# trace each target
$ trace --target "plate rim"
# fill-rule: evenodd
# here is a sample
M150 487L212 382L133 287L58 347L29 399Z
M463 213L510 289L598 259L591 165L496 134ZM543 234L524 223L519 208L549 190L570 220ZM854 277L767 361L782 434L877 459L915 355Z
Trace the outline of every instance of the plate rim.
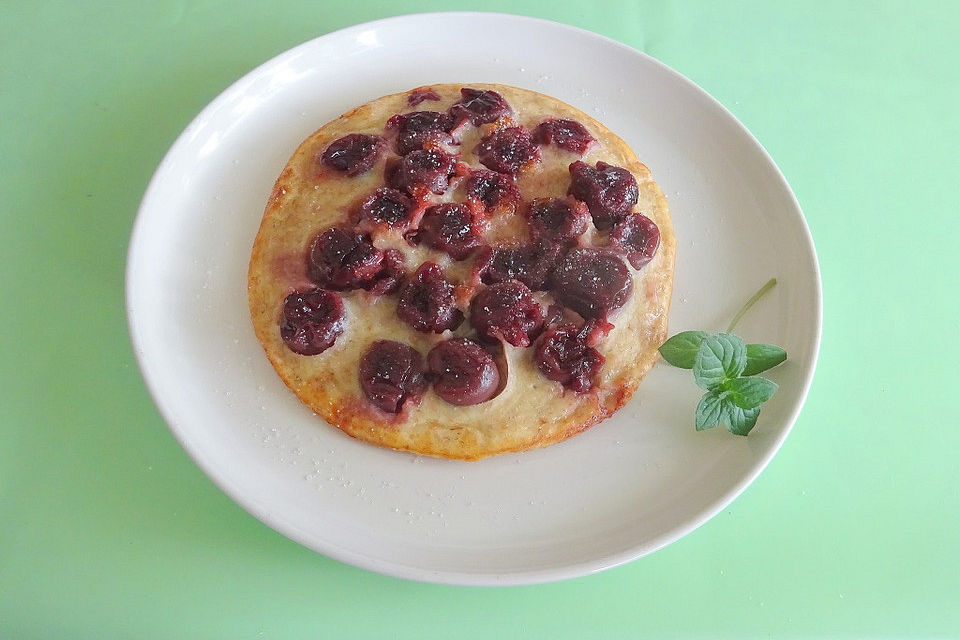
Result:
M192 119L167 150L150 179L137 210L128 244L124 283L127 329L139 371L153 403L177 442L208 479L240 507L273 530L307 548L340 562L393 577L437 584L472 586L497 586L538 584L586 576L619 566L650 554L684 537L710 520L727 507L759 476L779 450L793 428L806 401L818 363L822 335L823 303L821 271L814 241L801 206L780 168L756 137L719 101L687 77L646 53L609 37L586 29L547 19L500 12L468 11L442 11L404 14L351 25L310 39L283 51L248 71L220 92ZM357 32L401 22L442 18L467 19L474 17L513 21L539 27L545 27L596 39L604 44L643 58L721 110L768 164L799 215L805 243L813 266L816 310L810 367L802 379L796 404L766 454L741 478L708 507L651 540L589 560L549 568L503 573L440 571L376 558L314 538L306 531L251 502L191 446L188 433L175 422L172 410L161 396L136 323L137 309L131 284L137 279L139 247L146 242L143 230L148 206L168 165L196 130L249 79L260 74L326 39L335 39Z

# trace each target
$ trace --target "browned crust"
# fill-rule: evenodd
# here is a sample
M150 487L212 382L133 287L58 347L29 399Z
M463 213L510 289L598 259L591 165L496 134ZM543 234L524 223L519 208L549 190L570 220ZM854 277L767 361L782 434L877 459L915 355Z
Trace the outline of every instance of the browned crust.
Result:
M302 239L282 238L287 220L302 216L305 177L303 167L311 166L310 159L336 137L355 130L377 130L370 124L380 116L379 128L391 113L428 108L441 103L424 103L411 109L406 106L406 92L383 97L349 111L312 134L296 150L274 185L252 250L248 280L251 315L255 332L270 362L286 385L319 416L353 437L384 447L453 459L474 460L496 454L522 451L562 441L606 419L630 400L640 381L657 360L656 348L666 337L676 246L665 195L652 180L649 171L623 141L590 116L549 96L502 85L432 85L433 90L448 98L464 86L495 89L516 106L518 96L550 105L552 112L577 119L601 138L605 158L610 156L635 174L648 205L640 210L654 219L661 231L661 246L654 262L635 278L634 297L653 291L651 298L659 313L638 338L641 346L592 393L579 396L561 390L554 382L523 390L526 401L512 405L501 415L495 411L451 413L433 398L425 398L425 404L401 419L381 413L363 399L342 371L343 365L334 358L338 345L308 362L286 349L278 335L279 303L291 290L307 284L305 277L287 274L283 278L277 277L275 263L286 259L284 252L298 257L306 249ZM445 336L398 336L424 351ZM320 211L315 220L317 230L337 224L340 217ZM639 320L633 316L614 320L615 325ZM627 334L625 344L630 345L633 336ZM552 417L549 409L559 407ZM518 358L517 367L526 365Z

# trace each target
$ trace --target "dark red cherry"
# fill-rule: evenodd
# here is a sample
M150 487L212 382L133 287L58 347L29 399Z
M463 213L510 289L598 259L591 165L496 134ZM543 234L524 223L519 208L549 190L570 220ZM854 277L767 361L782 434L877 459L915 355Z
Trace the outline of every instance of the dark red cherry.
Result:
M382 187L377 189L360 204L360 217L378 223L394 226L402 226L410 222L410 216L416 208L416 203L405 193L396 189Z
M398 129L396 148L399 155L405 155L413 151L423 149L425 142L430 141L437 143L452 141L449 131L453 124L453 119L449 114L432 111L418 111L405 114L399 114L392 117L388 120L387 127Z
M593 248L575 248L567 253L554 273L552 291L556 300L575 311L585 318L605 318L610 312L623 306L632 292L632 282L628 268L619 257L607 251Z
M419 403L427 387L424 371L423 359L420 353L409 345L391 340L380 340L372 343L362 356L359 365L359 377L362 390L371 403L387 413L399 413L405 405L415 405Z
M424 262L401 290L397 308L397 315L414 329L423 332L441 333L446 330L455 329L463 320L463 313L454 306L453 285L445 279L442 268L433 262Z
M385 141L378 136L363 134L351 134L334 141L323 152L321 160L323 164L352 177L360 174L370 169L375 163L377 158L385 147Z
M511 108L499 93L493 91L468 88L461 88L461 99L450 108L449 112L456 122L468 121L475 125L487 124L493 122L502 116L512 113Z
M281 337L288 348L301 355L316 355L328 349L343 332L345 321L344 305L338 294L319 288L313 288L305 291L296 291L288 295L284 302L280 324Z
M603 366L605 359L597 350L587 344L583 332L575 326L570 324L549 327L537 340L534 346L533 356L536 367L547 379L559 382L565 387L579 393L588 392L593 386L597 375Z
M560 247L548 241L536 241L529 244L516 247L499 247L486 250L478 262L482 281L487 284L491 284L513 280L518 280L534 291L547 290L549 283L549 277L560 256Z
M454 260L463 260L475 251L482 243L482 239L473 226L473 218L469 207L462 203L442 203L428 208L421 220L417 235L419 241L434 249L448 253Z
M428 87L415 89L408 94L407 100L409 106L415 106L425 101L438 101L442 99L432 88Z
M492 355L477 343L467 338L456 338L436 344L427 355L428 370L433 381L433 389L442 399L451 404L462 406L478 404L490 399L496 392L500 385L501 374Z
M397 165L389 168L387 178L389 183L396 188L405 190L412 195L421 195L426 192L432 192L436 194L443 194L448 187L450 178L455 172L456 162L453 156L439 149L429 149L427 150L415 150L406 155Z
M625 169L602 162L597 162L596 169L581 161L576 161L569 166L571 181L568 193L587 204L597 229L606 230L628 215L638 200L638 186L634 175Z
M623 253L634 268L639 269L648 263L655 255L660 243L660 235L659 228L652 220L641 214L631 214L616 224L610 232L610 242L611 246Z
M510 127L492 133L483 138L479 144L476 151L480 162L489 169L502 173L514 174L526 165L539 159L539 150L526 130L521 127Z
M589 210L583 202L569 198L539 198L532 201L528 213L528 219L533 237L559 242L571 240L581 235L586 231L590 218Z
M312 244L308 258L308 274L315 283L328 288L340 290L360 288L369 282L379 273L383 259L383 253L372 245L368 237L345 228L331 228L319 234Z
M544 145L553 144L559 147L582 156L595 140L582 124L573 120L565 119L548 119L538 125L534 130L533 138L536 143Z
M479 169L471 172L464 185L465 192L467 199L480 203L489 211L509 206L514 206L520 201L520 193L517 187L513 176L483 169Z
M365 288L375 295L382 295L392 293L398 290L406 278L405 261L403 253L396 249L390 248L383 251L383 260L381 270L377 275Z
M580 329L580 338L589 346L595 346L601 343L614 328L613 324L602 319L593 318L586 321Z
M541 327L543 320L543 310L533 298L529 289L523 284L517 281L508 281L492 285L480 291L473 299L470 306L470 322L480 336L491 340L502 339L515 346L524 347L530 344L531 337Z

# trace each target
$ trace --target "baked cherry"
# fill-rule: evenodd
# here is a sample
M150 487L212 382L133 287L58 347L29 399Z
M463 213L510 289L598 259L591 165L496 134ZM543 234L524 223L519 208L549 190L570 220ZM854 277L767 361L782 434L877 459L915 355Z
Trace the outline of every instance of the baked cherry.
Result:
M405 405L415 405L419 403L427 387L424 371L423 359L420 353L407 344L390 340L378 340L371 344L360 359L359 368L359 379L362 390L371 403L387 413L399 413Z
M421 220L417 235L419 241L434 249L448 253L454 260L463 260L475 251L482 243L482 237L474 230L472 214L469 207L462 203L443 203L428 208Z
M491 133L484 137L479 144L476 151L480 162L489 169L502 173L514 174L526 165L539 159L539 149L534 143L529 133L520 126L506 128Z
M396 146L397 152L401 155L405 155L413 151L423 149L426 141L443 142L451 142L449 131L453 124L453 118L449 114L432 111L418 111L405 114L399 114L390 118L387 123L388 128L396 128L398 132Z
M567 309L558 303L553 303L548 306L545 316L545 325L551 325L569 323L574 321L574 319L568 316L573 314Z
M381 269L374 279L367 284L366 288L373 294L380 295L392 293L398 290L406 278L405 261L404 254L397 249L389 248L384 251Z
M415 106L425 101L438 101L442 98L436 93L436 91L429 87L424 87L422 88L414 89L407 95L408 106Z
M405 190L412 195L421 195L428 191L437 194L441 194L445 192L449 184L449 179L455 171L456 162L453 156L439 149L423 149L410 152L395 166L388 170L388 182L394 187Z
M308 258L308 274L315 283L328 288L340 290L360 288L372 280L380 272L384 254L372 245L368 236L343 228L331 228L319 234L312 243Z
M411 215L416 208L416 203L407 195L403 192L392 188L382 187L377 189L360 204L360 218L391 226L402 226L410 222Z
M527 215L533 237L560 242L571 240L581 235L586 231L590 217L589 209L583 202L569 198L539 198L532 201Z
M586 321L580 329L580 335L584 342L589 346L595 346L601 343L609 334L614 329L614 325L602 319L593 318Z
M623 306L632 292L632 282L628 268L619 257L607 251L594 248L573 248L562 260L554 273L552 291L556 300L575 311L585 318L605 318L610 312Z
M385 147L385 141L379 136L363 134L351 134L336 140L328 146L322 155L321 160L323 164L343 173L350 177L358 175L370 169L375 163L378 157Z
M543 310L533 298L530 289L519 281L508 281L489 286L478 293L470 303L470 322L481 337L493 340L502 339L517 347L524 347L529 345L533 334L541 327L543 320Z
M638 187L635 177L626 169L597 161L596 169L581 161L576 161L569 166L571 181L568 193L587 204L597 229L607 230L620 220L627 216L638 200Z
M529 244L513 247L498 247L486 250L478 262L481 278L484 283L491 284L517 279L533 291L545 290L548 288L550 274L560 256L560 247L549 241L536 241Z
M495 395L500 385L500 371L493 357L481 345L467 338L456 338L436 344L427 355L427 364L430 376L433 380L433 388L437 395L450 404L461 406L478 404L488 400Z
M610 243L612 247L624 253L627 259L635 269L640 269L649 262L655 255L660 243L660 232L656 224L649 218L641 214L632 214L615 224L610 233Z
M516 205L520 199L520 193L517 187L513 176L484 169L479 169L471 172L464 184L466 199L480 203L489 211Z
M294 352L303 355L316 355L331 347L337 338L344 331L344 306L338 294L319 288L313 288L303 291L295 291L287 296L284 302L280 324L280 332L283 342Z
M461 88L461 98L458 102L451 106L449 112L456 122L468 121L475 125L487 124L493 122L502 116L512 113L510 106L498 92L468 88Z
M548 327L535 343L533 355L535 366L547 379L559 382L565 387L579 393L587 392L592 388L596 377L605 362L605 358L595 349L587 344L583 331L570 323Z
M568 119L548 119L541 123L534 129L533 138L535 142L542 145L553 144L561 148L582 156L595 140L581 123Z
M445 279L443 269L437 264L425 261L401 290L397 308L397 315L405 322L416 330L423 332L441 333L446 330L455 329L463 320L463 313L454 306L453 285Z

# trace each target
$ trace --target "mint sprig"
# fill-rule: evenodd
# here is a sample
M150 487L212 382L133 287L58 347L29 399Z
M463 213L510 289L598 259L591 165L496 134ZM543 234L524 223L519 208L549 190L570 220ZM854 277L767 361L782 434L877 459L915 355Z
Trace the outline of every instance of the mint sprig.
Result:
M732 332L738 322L760 298L776 285L776 279L771 279L747 301L734 317L726 332L710 333L702 331L686 331L676 334L660 346L659 351L667 362L679 368L692 369L696 384L706 390L696 407L695 426L698 431L721 425L735 435L747 435L757 422L761 405L772 397L778 388L777 384L768 379L755 375L781 364L787 359L786 351L776 345L762 344L747 344Z
M746 365L746 345L737 335L723 333L712 335L707 335L701 343L695 356L693 370L695 380L697 385L706 390L712 390L727 381L739 377Z

